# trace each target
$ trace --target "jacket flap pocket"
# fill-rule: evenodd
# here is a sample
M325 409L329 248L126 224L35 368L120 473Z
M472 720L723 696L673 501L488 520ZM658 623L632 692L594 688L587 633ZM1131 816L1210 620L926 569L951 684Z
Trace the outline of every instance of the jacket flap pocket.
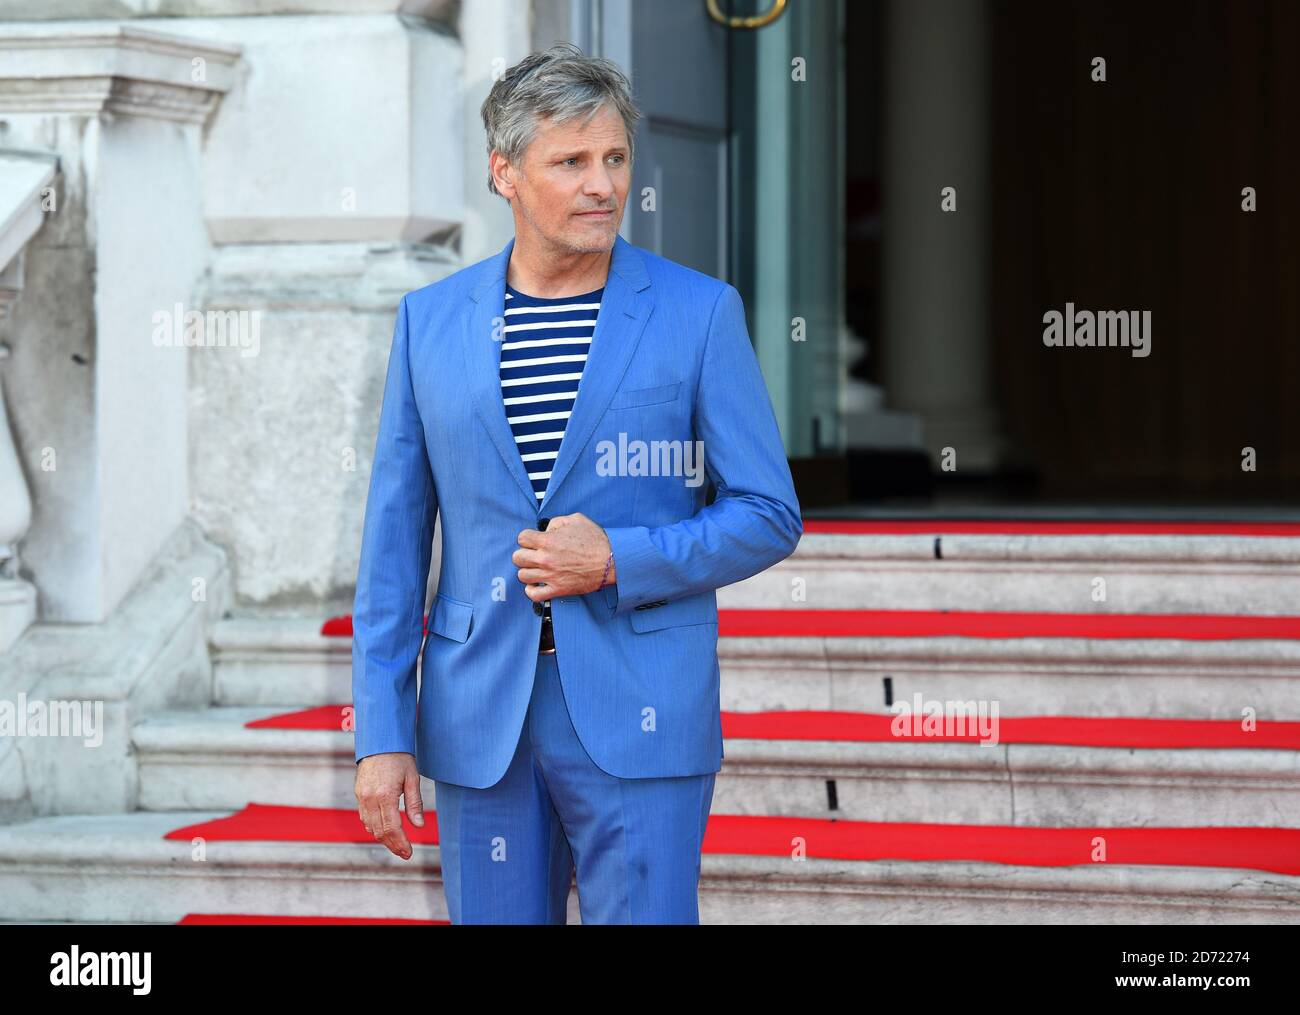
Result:
M645 604L632 610L629 614L632 628L638 632L652 631L669 627L711 623L716 624L718 620L714 593L707 593L673 600L659 601L660 605Z
M681 385L680 381L669 384L645 388L621 390L615 393L609 405L610 409L628 408L671 401L676 398Z
M474 609L472 604L457 600L440 593L436 595L433 605L433 614L430 624L430 631L459 642L465 642L469 634Z

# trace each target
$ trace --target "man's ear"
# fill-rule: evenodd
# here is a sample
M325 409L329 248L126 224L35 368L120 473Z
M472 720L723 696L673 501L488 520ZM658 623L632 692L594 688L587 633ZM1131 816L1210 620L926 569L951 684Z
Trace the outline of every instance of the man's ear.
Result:
M489 159L494 183L500 196L508 200L512 199L515 192L514 173L513 169L500 154L494 151L490 154Z

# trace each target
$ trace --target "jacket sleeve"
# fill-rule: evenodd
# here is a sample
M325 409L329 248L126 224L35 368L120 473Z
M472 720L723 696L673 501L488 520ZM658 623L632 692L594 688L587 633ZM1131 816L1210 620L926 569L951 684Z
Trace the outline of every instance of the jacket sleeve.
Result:
M352 676L356 761L379 752L416 752L416 665L423 638L424 603L438 503L410 374L407 296L403 297L397 310L364 517L362 542L353 611Z
M631 526L605 529L614 553L617 600L614 615L623 614L645 603L686 597L737 582L760 572L792 554L803 532L801 514L777 421L747 329L742 299L734 286L725 283L711 312L694 408L695 438L702 442L705 467L716 488L716 499L689 518L659 527Z

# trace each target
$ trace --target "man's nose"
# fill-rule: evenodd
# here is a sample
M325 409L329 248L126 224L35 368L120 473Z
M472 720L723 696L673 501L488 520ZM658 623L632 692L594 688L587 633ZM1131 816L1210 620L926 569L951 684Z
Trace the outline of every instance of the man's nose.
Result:
M614 185L612 177L606 168L602 166L587 178L585 190L589 197L598 201L603 207L610 199L614 191Z

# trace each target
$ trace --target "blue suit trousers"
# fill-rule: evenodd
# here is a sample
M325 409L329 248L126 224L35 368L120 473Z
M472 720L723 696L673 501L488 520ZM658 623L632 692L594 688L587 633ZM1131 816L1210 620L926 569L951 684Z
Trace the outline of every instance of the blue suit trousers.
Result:
M436 810L443 883L452 924L566 924L567 901L575 868L582 924L697 924L701 851L717 773L677 777L621 778L608 774L593 762L577 736L566 702L555 655L540 654L530 700L514 756L502 779L484 789L435 780Z

